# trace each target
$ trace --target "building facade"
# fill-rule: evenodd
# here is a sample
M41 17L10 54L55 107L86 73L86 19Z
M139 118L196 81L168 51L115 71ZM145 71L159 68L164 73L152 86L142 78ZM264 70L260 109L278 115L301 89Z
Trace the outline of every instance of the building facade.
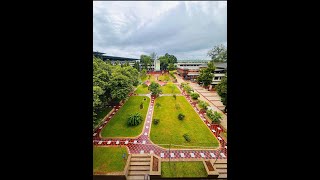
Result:
M177 74L183 78L183 79L188 80L195 82L200 73L200 70L203 68L207 68L207 63L211 60L203 61L198 61L200 60L194 61L189 61L185 60L183 61L178 61L178 63L176 63L177 67ZM214 76L211 85L214 86L218 84L225 75L225 74L227 71L227 63L214 63L215 67Z

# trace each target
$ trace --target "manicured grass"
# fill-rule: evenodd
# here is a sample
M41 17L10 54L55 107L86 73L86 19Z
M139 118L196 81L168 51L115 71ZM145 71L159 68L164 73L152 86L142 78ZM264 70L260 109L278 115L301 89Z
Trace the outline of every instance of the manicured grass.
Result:
M164 96L156 98L155 103L160 103L160 107L155 106L154 109L153 119L160 119L160 123L157 125L152 124L150 137L152 141L156 144L172 144L188 146L197 146L215 148L219 146L218 140L216 138L210 131L206 126L192 107L183 96L177 96L176 100L171 96ZM188 143L183 136L183 135L187 133L192 140ZM178 114L182 112L185 116L184 120L178 120ZM201 147L189 147L171 146L171 148L199 148ZM159 145L166 148L170 147L167 145ZM181 108L176 109L176 105Z
M148 86L144 87L142 86L144 85L140 85L137 87L137 91L136 89L135 93L140 94L147 94L151 92L148 90Z
M169 81L170 79L169 74L163 74L165 75L160 75L158 78L158 80L165 81Z
M146 116L147 112L149 106L150 98L146 96L131 96L127 102L123 105L111 120L102 130L101 135L103 137L133 137L137 136L141 133ZM127 120L130 115L131 114L135 113L138 112L142 115L143 119L143 120L139 125L135 126L128 126L127 124ZM140 104L142 101L144 105L143 109L140 109ZM146 98L145 102L144 98Z
M125 166L126 162L127 161L122 158L124 152L126 154L126 158L128 157L128 153L126 148L124 147L93 147L93 170L94 174L102 174L112 172L119 172L123 171Z
M145 77L141 77L141 81L144 82L148 79L148 76L143 76Z
M150 82L155 81L156 81L156 80L155 76L151 75L148 75L148 79ZM150 78L149 79L149 77L150 77Z
M161 86L162 92L164 94L181 94L180 90L175 86L177 85L170 83L165 84L167 85Z
M189 162L185 161L186 162L162 162L161 165L161 177L186 177L184 178L191 177L207 177L207 174L204 166L202 161L193 161Z

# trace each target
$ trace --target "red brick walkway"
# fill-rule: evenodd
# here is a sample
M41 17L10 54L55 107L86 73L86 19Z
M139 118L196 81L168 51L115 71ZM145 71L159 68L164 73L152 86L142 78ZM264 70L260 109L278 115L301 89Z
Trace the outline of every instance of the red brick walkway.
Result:
M154 144L149 140L150 128L152 124L152 118L154 107L154 101L155 97L151 96L151 101L149 106L146 120L144 124L143 133L136 138L128 138L124 139L114 138L102 139L100 136L100 132L105 125L111 120L113 115L122 107L119 105L115 106L115 112L106 118L105 122L98 128L94 131L93 136L93 144L96 146L108 146L112 145L127 146L130 154L143 153L147 153L145 154L153 153L163 158L169 158L171 154L171 158L191 158L220 159L227 159L227 147L225 141L218 135L224 130L218 125L212 125L204 118L204 114L195 107L196 103L193 103L188 95L182 93L193 107L203 121L220 142L220 147L216 150L186 150L180 149L176 151L177 147L176 145L175 150L162 148Z

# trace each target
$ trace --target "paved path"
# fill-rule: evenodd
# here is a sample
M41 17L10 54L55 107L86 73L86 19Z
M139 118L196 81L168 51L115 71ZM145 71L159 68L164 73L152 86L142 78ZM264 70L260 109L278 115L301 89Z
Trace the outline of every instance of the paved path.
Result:
M203 94L204 91L209 92L208 90L205 90L205 88L201 87L195 83L189 82L187 83L191 84L189 85L192 86L194 90L196 90L199 94L200 95L199 99L208 103L213 111L217 111L222 114L223 114L223 117L220 124L226 129L227 129L227 115L222 111L214 104L212 100L210 101L207 97L206 98ZM176 75L177 79L177 80L180 84L184 82L186 82L188 81L184 81L180 76ZM195 86L200 87L198 88L194 88ZM213 93L212 91L211 93Z
M114 106L115 112L106 118L105 122L98 128L94 131L93 136L93 144L96 146L126 146L129 150L129 154L134 154L138 153L142 154L147 153L145 154L153 153L157 155L162 158L189 158L222 159L227 159L227 148L226 144L223 139L219 137L219 133L224 131L220 125L212 125L204 118L204 114L199 111L196 107L196 103L192 102L189 95L183 93L183 96L185 96L189 103L193 106L194 110L198 113L200 117L207 126L210 129L214 136L216 136L220 143L220 147L215 150L210 149L198 150L177 149L173 150L166 149L158 146L152 143L149 138L150 131L152 123L152 117L154 109L154 105L155 97L151 95L151 100L149 105L147 114L142 133L138 137L134 138L101 138L100 133L103 127L111 120L115 113L117 113L122 106L120 105ZM132 94L128 95L132 97ZM177 148L178 146L174 147Z

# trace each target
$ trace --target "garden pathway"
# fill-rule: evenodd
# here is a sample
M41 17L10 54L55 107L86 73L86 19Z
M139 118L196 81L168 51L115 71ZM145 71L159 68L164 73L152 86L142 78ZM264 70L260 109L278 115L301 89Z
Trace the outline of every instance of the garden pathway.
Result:
M102 125L94 131L93 136L93 144L96 146L126 146L128 149L130 154L151 154L153 153L157 155L162 158L189 158L220 159L227 159L227 147L226 143L219 135L223 130L220 125L213 125L208 122L204 117L204 113L200 112L196 107L196 103L192 102L189 95L182 93L197 113L213 134L219 140L220 144L219 148L214 150L212 149L176 149L180 146L174 146L175 149L166 149L158 146L150 141L149 136L152 123L152 117L154 109L154 103L155 97L151 95L151 100L149 105L147 114L142 133L138 137L134 138L103 138L99 135L102 129L112 118L119 110L122 106L120 105L114 106L115 110L112 114L107 117ZM132 94L128 95L132 97Z

